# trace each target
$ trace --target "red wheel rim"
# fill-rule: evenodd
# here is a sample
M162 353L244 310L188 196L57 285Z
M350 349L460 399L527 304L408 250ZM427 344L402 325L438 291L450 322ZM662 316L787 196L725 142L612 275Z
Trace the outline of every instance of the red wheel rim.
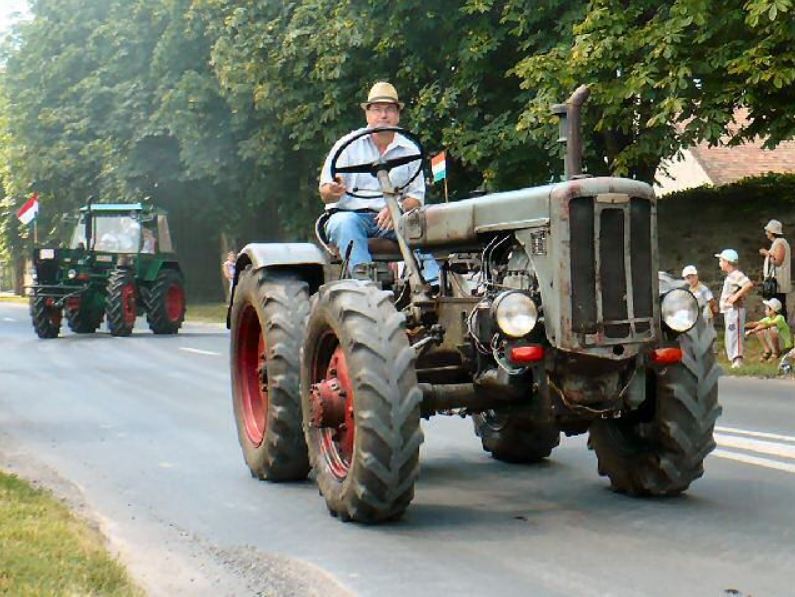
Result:
M319 428L320 451L329 470L340 482L346 478L350 469L353 459L355 436L354 395L346 358L342 348L333 334L329 333L320 341L321 349L318 354L320 358L316 362L314 368L313 383L328 382L336 381L341 389L345 394L345 409L343 421L337 427L325 427Z
M268 388L266 346L256 309L250 304L246 304L240 318L236 344L236 395L241 407L243 423L248 440L256 447L261 445L265 435L267 423L266 415L268 408Z
M121 292L123 315L124 322L129 326L134 325L137 314L135 291L135 288L133 284L128 284L123 287Z
M174 323L180 320L184 312L185 296L184 291L180 284L174 283L169 288L165 297L165 306L166 314L170 322Z
M52 309L50 313L50 320L51 324L55 327L60 327L62 320L62 311L59 309Z

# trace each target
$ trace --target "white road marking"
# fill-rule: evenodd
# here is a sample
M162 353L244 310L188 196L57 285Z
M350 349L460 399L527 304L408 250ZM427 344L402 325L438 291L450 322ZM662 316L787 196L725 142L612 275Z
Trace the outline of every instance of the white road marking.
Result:
M714 437L717 444L723 447L739 449L778 457L787 458L795 460L795 446L773 442L745 438L715 433Z
M778 440L795 443L795 436L782 435L778 434L741 429L737 428L729 427L715 426L715 431L752 437L757 437L767 439Z
M715 456L726 459L778 470L795 474L795 464L781 462L760 457L735 452L718 448L713 453Z
M13 318L8 317L4 317L3 320L5 322L15 322L17 321Z
M221 353L217 352L209 351L198 349L187 347L180 347L179 350L192 353L197 354L212 356L221 356Z

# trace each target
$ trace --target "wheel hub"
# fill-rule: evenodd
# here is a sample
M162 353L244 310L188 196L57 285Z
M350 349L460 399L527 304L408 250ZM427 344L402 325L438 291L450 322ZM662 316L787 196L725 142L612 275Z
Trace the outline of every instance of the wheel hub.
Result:
M337 428L344 424L346 409L347 393L342 388L340 380L336 377L331 377L311 386L311 416L310 421L312 426L318 428L330 427ZM330 375L336 375L336 371L329 370Z

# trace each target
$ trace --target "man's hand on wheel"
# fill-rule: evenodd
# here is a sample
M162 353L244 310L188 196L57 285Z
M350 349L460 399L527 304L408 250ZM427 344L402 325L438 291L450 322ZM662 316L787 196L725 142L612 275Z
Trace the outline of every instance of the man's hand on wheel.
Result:
M323 184L321 191L321 196L326 203L333 203L338 201L346 193L346 188L341 175L336 175L334 182Z

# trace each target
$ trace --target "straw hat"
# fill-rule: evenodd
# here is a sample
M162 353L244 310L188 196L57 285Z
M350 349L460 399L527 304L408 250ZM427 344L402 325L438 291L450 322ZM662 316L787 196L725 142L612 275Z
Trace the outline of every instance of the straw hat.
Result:
M405 104L399 100L397 91L393 85L387 82L376 82L371 88L368 95L367 101L360 104L363 109L367 109L370 104L377 103L388 103L397 105L401 110L404 108Z

